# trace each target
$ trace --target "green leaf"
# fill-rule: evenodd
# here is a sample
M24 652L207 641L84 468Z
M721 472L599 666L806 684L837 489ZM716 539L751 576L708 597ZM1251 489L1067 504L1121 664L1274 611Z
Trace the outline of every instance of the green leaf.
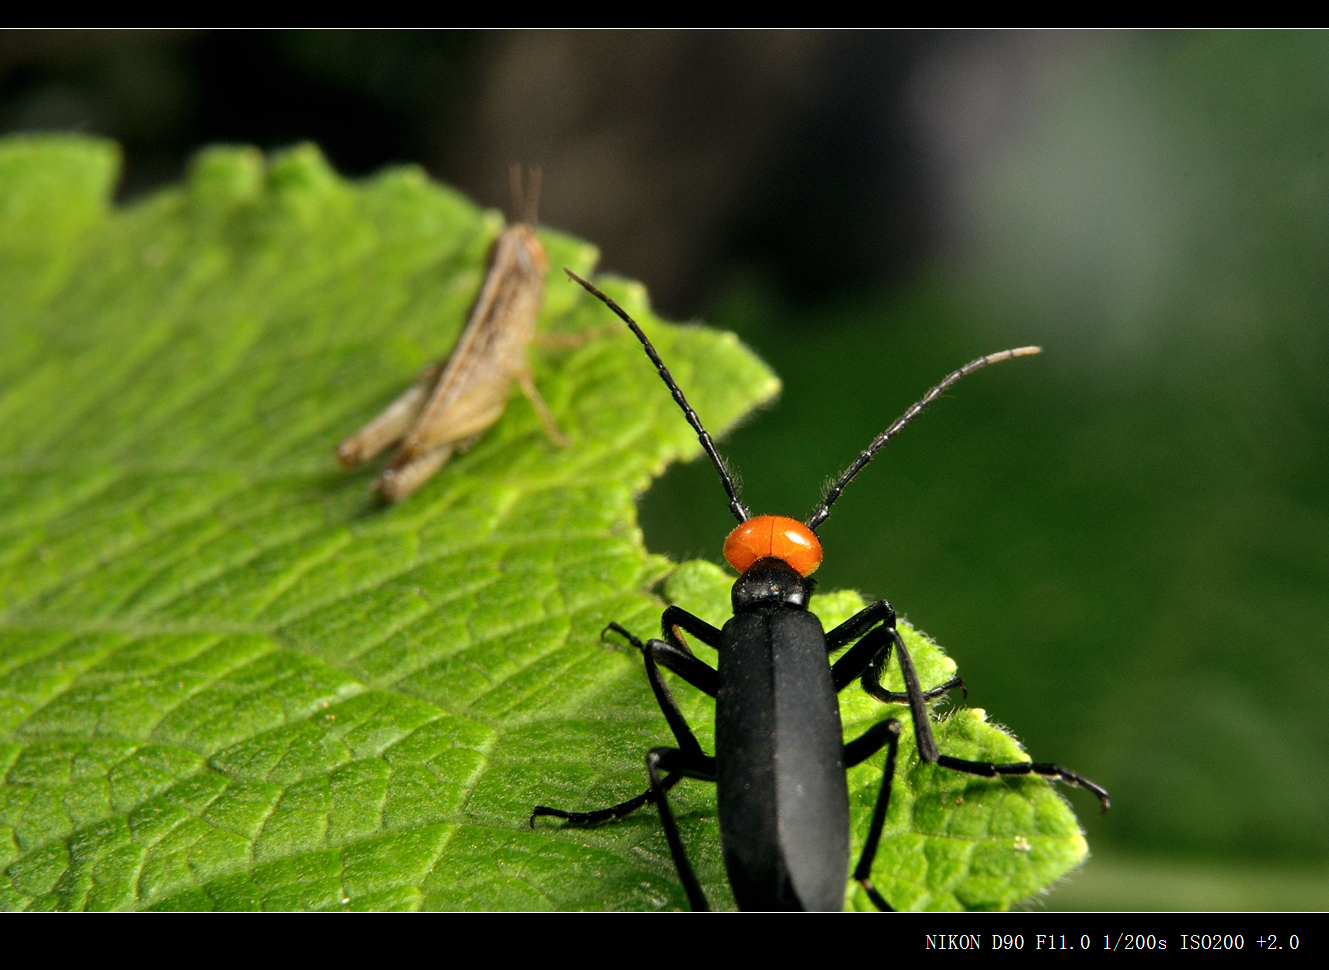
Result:
M654 587L719 624L726 617L728 578L710 564L673 565L643 549L634 499L668 463L701 451L632 337L616 330L569 350L532 349L537 381L572 445L557 449L519 397L485 437L400 507L383 507L365 492L377 469L339 471L330 449L401 391L421 365L448 355L483 277L485 256L503 221L407 168L348 184L308 146L272 158L234 147L202 152L184 184L118 210L108 203L118 164L114 145L80 138L8 138L0 148L0 662L0 909L666 908L686 905L653 811L590 831L526 825L534 804L605 806L642 790L644 750L669 738L635 655L598 638L610 618L646 634L659 622ZM983 781L921 766L906 752L874 881L900 908L1001 908L1038 891L1084 858L1085 844L1068 806L1041 780ZM731 335L656 321L639 286L610 280L604 286L641 319L698 409L718 433L779 390L775 376ZM709 786L682 784L677 809L702 880L718 904L729 906ZM1023 758L1013 739L963 710L938 725L942 748L961 757ZM539 329L573 333L606 326L605 310L554 275ZM881 756L851 772L857 852L880 780ZM597 258L592 246L546 231L551 263L589 273ZM853 687L843 695L847 734L894 714ZM942 680L955 666L916 632L906 631L925 682ZM680 684L683 708L709 744L711 702ZM862 605L841 592L814 601L828 624Z

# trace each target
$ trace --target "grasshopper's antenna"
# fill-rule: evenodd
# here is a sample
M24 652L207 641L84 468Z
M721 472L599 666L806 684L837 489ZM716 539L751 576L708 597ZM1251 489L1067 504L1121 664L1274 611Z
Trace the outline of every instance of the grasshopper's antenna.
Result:
M639 340L692 427L697 432L699 441L717 470L723 486L730 499L729 508L741 524L751 518L751 513L738 497L735 485L710 436L693 410L654 347L635 321L614 301L593 285L565 267L566 274L607 306L621 319L625 322Z
M514 162L509 165L509 186L512 205L512 216L514 220L520 220L524 218L525 202L524 204L525 194L523 184L522 168L520 163Z
M824 498L804 524L814 532L829 516L829 508L848 484L868 463L883 446L947 389L964 377L988 365L1018 357L1038 354L1042 349L1034 345L997 352L974 360L948 375L913 405L870 444L829 489Z
M531 166L528 172L527 188L524 211L522 215L523 221L534 228L538 222L538 211L540 198L542 177L542 170L540 166Z
M522 165L514 162L509 166L509 179L513 219L533 226L537 224L539 202L542 177L542 169L538 166L531 166L527 173L526 186L523 187Z

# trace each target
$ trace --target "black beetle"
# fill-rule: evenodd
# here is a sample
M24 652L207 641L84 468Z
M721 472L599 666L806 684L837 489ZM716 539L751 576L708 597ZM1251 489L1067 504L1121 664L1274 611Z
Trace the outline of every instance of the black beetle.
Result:
M739 525L725 541L725 558L740 574L732 589L733 616L721 630L674 605L662 613L662 638L643 642L615 622L608 625L642 651L651 687L679 746L653 749L645 756L650 788L634 799L597 812L570 812L537 805L529 820L549 815L583 827L619 818L651 802L656 802L678 873L694 910L710 908L690 864L668 804L667 791L684 777L716 782L719 822L726 869L737 903L744 910L841 910L849 871L849 803L846 770L888 747L886 764L866 843L853 875L880 909L892 908L872 884L870 873L888 809L901 725L891 717L845 744L836 694L859 678L868 693L884 702L910 704L919 759L961 772L982 776L1039 774L1087 789L1109 808L1109 793L1099 785L1053 763L978 763L939 754L925 703L962 684L958 678L924 692L887 600L877 601L827 633L808 607L814 571L823 557L815 532L844 488L884 444L957 380L989 364L1040 352L1031 346L980 357L948 375L870 444L832 486L806 523L778 516L753 517L743 503L711 439L647 337L623 309L587 281L566 270L569 276L612 309L638 337L716 467ZM661 676L662 665L716 700L715 756L705 755ZM887 692L879 682L894 647L907 690ZM718 650L718 671L693 655L680 630ZM828 655L856 640L854 646L832 665Z

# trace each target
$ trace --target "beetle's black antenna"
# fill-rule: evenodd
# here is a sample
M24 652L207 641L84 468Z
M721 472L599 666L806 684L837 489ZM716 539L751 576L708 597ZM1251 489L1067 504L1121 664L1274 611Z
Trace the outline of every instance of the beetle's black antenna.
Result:
M697 432L699 441L717 470L723 486L730 499L729 508L741 524L751 518L751 513L738 497L736 487L710 436L693 410L654 347L635 321L614 301L589 282L583 279L566 267L564 272L572 279L601 301L625 322L639 340L692 427Z
M848 484L868 463L883 446L947 389L962 378L988 365L1018 357L1041 353L1041 347L1028 346L994 353L974 360L948 375L913 405L870 444L829 489L824 498L804 524L814 532L829 516L829 508Z

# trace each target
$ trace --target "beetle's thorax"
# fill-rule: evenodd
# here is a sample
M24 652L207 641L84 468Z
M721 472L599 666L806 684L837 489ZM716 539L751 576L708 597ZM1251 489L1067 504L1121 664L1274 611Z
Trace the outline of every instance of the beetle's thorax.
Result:
M806 609L812 584L781 558L768 557L759 560L738 578L732 589L732 607L735 615L756 610L777 607Z

